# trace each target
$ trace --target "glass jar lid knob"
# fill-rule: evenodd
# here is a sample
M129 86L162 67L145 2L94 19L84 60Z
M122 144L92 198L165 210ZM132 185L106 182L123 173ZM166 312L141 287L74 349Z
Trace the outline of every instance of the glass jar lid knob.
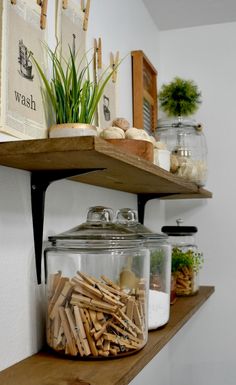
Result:
M179 219L176 219L177 226L181 226L184 222L185 221L181 218L177 218Z

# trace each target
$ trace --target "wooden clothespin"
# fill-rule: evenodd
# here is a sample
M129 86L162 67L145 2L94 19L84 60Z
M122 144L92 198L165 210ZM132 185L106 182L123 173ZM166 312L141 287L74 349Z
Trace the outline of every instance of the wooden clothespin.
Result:
M11 0L11 4L16 5L16 0Z
M48 4L48 0L42 0L41 3L41 9L40 26L42 30L43 28L43 31L46 27L47 11Z
M62 5L63 9L67 9L68 5L68 0L63 0Z
M97 49L98 45L96 37L94 40L94 51L93 58L94 72L96 75L97 65L97 51L98 47Z
M112 78L112 80L115 84L117 77L117 68L119 61L119 52L118 50L116 54L115 56L115 58L113 53L110 54L110 65L113 71Z
M83 30L86 31L87 31L88 27L89 14L90 10L90 0L87 0L86 5L85 7L84 0L81 0L81 8L84 13Z
M102 42L100 37L97 42L97 39L94 39L94 68L97 69L95 68L101 69L102 67Z

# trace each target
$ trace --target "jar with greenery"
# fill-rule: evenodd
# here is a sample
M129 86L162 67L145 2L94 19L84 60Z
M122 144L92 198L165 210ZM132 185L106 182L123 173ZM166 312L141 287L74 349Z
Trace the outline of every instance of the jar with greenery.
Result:
M183 222L182 219L177 219L177 226L163 226L162 231L169 236L169 240L172 246L172 261L171 268L172 274L175 279L176 283L176 296L187 296L192 295L197 293L199 289L199 272L203 264L203 254L198 248L196 244L195 237L196 232L197 234L197 227L193 226L180 226Z
M188 117L196 112L201 102L201 93L198 89L197 85L191 80L186 80L176 77L173 81L168 84L163 84L159 95L160 107L166 114L169 119L160 119L158 122L158 129L156 133L157 140L164 142L166 146L171 153L170 170L173 174L184 178L195 183L200 186L204 186L207 179L207 146L202 125Z

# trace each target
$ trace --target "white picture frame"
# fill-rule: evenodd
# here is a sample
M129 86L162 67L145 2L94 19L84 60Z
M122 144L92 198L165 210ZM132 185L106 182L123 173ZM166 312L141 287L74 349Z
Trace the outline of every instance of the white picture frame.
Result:
M109 127L112 125L112 121L117 117L117 108L116 81L113 81L112 76L107 83L102 94L98 107L98 118L99 128L102 129ZM102 77L104 72L106 72L112 69L107 69L103 64L102 68L97 70L98 80Z
M30 52L32 52L42 67L46 69L45 60L45 54L42 42L47 41L47 31L40 28L40 24L41 8L36 1L28 0L17 0L15 5L8 0L0 0L0 7L1 31L1 82L0 91L1 95L0 112L0 132L11 135L20 139L36 139L48 137L48 131L45 116L41 92L41 83L36 69L30 59Z
M83 28L84 18L84 13L81 7L81 2L77 0L68 0L66 8L63 8L63 0L58 0L57 6L56 29L56 33L57 43L60 48L62 57L62 63L68 61L70 57L70 53L69 46L74 54L76 55L76 63L77 67L83 68L86 52L86 32Z

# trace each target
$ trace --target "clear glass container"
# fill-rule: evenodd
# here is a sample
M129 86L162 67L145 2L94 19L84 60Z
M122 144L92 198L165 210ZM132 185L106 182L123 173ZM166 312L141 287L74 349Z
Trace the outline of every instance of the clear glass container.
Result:
M199 289L199 269L201 268L203 261L203 257L196 244L195 235L197 232L197 227L193 226L181 226L183 219L177 219L177 226L166 226L162 227L162 231L168 235L170 242L172 246L172 274L175 280L175 288L177 296L187 296L192 295L197 293Z
M146 344L148 331L147 316L150 259L148 250L141 239L111 222L112 210L102 207L96 207L89 210L86 223L56 236L49 237L49 244L44 253L46 273L47 301L47 344L55 351L59 353L80 358L118 357L134 353L139 350Z
M150 277L149 296L148 319L148 326L149 330L156 329L166 324L169 320L170 304L171 255L171 246L168 241L168 237L163 234L154 234L149 229L138 222L138 216L135 210L127 208L123 208L118 211L116 217L116 223L122 226L135 234L143 236L147 246L150 251Z
M159 120L158 124L158 128L156 132L156 139L166 144L167 149L171 152L170 168L170 172L185 179L193 182L200 186L204 186L206 184L207 176L207 146L205 136L201 125L191 120Z

